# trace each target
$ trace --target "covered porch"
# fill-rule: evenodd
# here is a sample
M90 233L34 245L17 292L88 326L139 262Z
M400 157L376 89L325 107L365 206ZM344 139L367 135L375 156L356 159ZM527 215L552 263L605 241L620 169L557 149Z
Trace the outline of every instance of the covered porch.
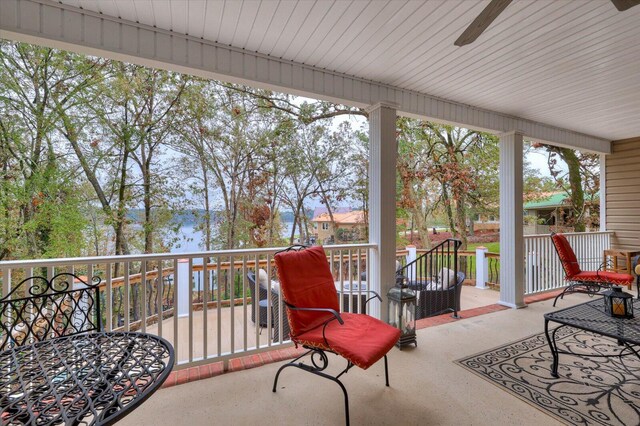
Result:
M640 249L639 211L640 93L640 45L628 42L640 38L640 7L619 14L609 2L514 2L475 45L458 48L452 43L489 1L397 2L190 2L188 8L179 2L48 0L2 0L0 7L0 37L334 102L367 109L369 120L369 243L360 247L338 246L327 249L366 255L367 285L385 295L394 283L396 252L396 116L405 116L491 132L500 137L500 246L499 293L496 302L510 309L418 331L418 348L411 351L392 350L390 357L391 388L383 387L381 364L368 371L352 370L347 378L354 424L546 424L555 421L535 408L452 363L456 360L542 331L542 315L552 309L549 301L526 305L525 296L564 286L562 271L546 236L523 236L523 142L528 140L600 154L601 233L577 238L580 261L591 266L599 264L604 249ZM129 317L131 300L115 294L136 284L132 277L112 275L114 265L140 264L146 287L148 270L178 269L178 255L144 255L106 258L29 260L0 263L4 295L11 291L12 271L44 268L51 277L56 270L103 271L109 329L139 330L170 337L177 350L176 371L237 358L290 346L290 342L267 340L246 316L254 306L245 290L238 305L222 306L219 286L210 278L200 311L190 303L182 320L176 313L180 300L165 308L163 279L152 281L149 296L145 288L137 317ZM122 424L206 424L223 421L245 424L267 421L282 423L342 424L342 401L331 383L302 380L293 372L281 383L287 387L272 395L269 387L278 365L270 365L162 390L124 420ZM194 279L194 259L216 263L218 272L226 261L246 291L247 262L269 262L276 249L224 251L188 254L188 280ZM387 319L386 302L372 308L371 315ZM116 304L124 304L125 317L115 318ZM487 293L465 293L483 303ZM587 300L575 294L566 303ZM281 325L286 317L272 318Z
M396 7L391 3L362 3L358 11L340 3L272 5L266 2L243 7L239 4L226 8L218 2L196 2L183 9L167 3L152 4L151 9L133 2L102 2L31 0L8 0L3 2L0 37L127 61L133 63L321 99L367 109L369 117L369 242L378 247L372 253L370 285L384 294L394 282L395 223L396 119L397 114L491 132L500 135L500 246L506 248L501 259L501 304L515 308L524 307L523 184L523 139L604 154L612 153L612 140L630 138L640 134L634 123L639 101L628 92L635 89L633 72L617 82L620 67L598 68L598 72L585 73L581 64L597 60L601 45L582 42L588 38L597 38L600 31L634 31L635 8L622 13L606 2L584 5L581 11L564 4L535 4L516 2L487 31L487 40L457 48L452 42L488 2L446 2L435 8L417 3ZM524 81L521 76L527 68L519 69L509 57L535 47L538 68L535 77ZM580 59L554 80L559 46ZM545 20L532 16L557 16L557 30L545 33ZM635 56L620 48L613 54L630 67ZM432 64L414 58L412 52L437 52ZM474 67L456 68L454 57L463 62L465 58L475 57ZM566 37L562 30L577 22L585 22L578 32ZM335 49L332 29L342 15L336 35L344 35ZM546 40L536 44L530 33L544 31ZM593 87L602 87L601 80L613 85L608 91L589 91ZM389 51L391 39L407 44L403 48ZM263 13L270 17L270 25L255 18ZM616 93L626 93L624 104L617 101ZM429 28L438 28L438 37L429 37ZM569 98L572 106L590 104L591 108L566 107ZM443 26L445 17L460 24ZM601 204L608 202L602 185ZM599 20L598 28L589 24L591 18ZM532 20L525 28L520 27L521 20ZM387 16L395 16L394 20L382 26ZM600 230L608 230L604 215ZM304 49L307 42L314 43L315 49ZM572 80L577 73L585 78ZM404 21L411 22L408 33ZM379 314L386 316L384 304Z

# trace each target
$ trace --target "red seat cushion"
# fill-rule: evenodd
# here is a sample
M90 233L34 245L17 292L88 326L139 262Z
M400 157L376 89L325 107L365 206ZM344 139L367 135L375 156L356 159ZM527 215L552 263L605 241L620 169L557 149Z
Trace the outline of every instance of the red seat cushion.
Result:
M551 235L551 237L565 272L567 279L574 277L577 274L581 272L576 256L568 241L564 235L560 233Z
M400 330L393 327L373 317L363 314L341 313L344 324L342 325L336 320L329 322L323 335L323 325L292 338L294 342L299 344L333 351L361 368L366 369L383 357L397 342L401 334Z
M285 301L295 307L314 308L329 308L339 312L339 303L334 282L324 250L320 245L303 250L283 252L276 255L275 260L282 293ZM328 312L294 311L287 308L287 313L291 330L291 337L297 336L322 324L335 316Z
M633 281L633 276L629 274L620 273L605 271L584 271L572 276L570 280L577 281L593 282L606 283L620 285L630 285Z

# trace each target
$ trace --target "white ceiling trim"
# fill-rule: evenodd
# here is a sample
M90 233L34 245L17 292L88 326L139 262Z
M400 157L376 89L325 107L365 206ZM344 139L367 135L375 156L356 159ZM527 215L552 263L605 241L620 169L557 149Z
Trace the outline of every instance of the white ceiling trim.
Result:
M399 114L498 133L519 131L532 140L601 153L611 153L611 144L608 140L553 126L412 91L250 51L109 16L46 0L1 0L0 5L0 37L43 45L216 79L331 101L365 108L380 101L397 103Z

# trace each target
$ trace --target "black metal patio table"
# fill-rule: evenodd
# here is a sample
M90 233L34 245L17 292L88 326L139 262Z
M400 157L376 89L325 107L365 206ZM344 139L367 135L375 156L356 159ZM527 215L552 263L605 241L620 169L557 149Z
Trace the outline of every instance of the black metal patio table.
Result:
M556 341L556 332L563 327L568 326L595 333L615 339L622 348L619 353L608 355L582 355L596 357L620 357L634 353L640 359L639 351L634 346L640 345L640 317L628 319L609 317L604 310L604 302L603 298L598 299L553 312L545 314L545 334L553 356L552 375L557 378L558 362L560 353L569 354L573 353L559 350ZM634 299L634 312L640 312L640 299ZM550 321L561 325L550 332L549 327Z
M162 338L144 333L132 332L94 332L56 338L11 349L0 353L0 424L5 425L31 424L102 425L112 424L133 410L158 389L168 376L174 364L174 351L172 346Z

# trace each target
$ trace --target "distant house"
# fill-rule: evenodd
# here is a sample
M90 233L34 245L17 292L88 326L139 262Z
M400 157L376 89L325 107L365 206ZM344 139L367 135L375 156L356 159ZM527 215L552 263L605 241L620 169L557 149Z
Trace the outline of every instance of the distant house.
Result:
M312 219L318 217L323 214L327 213L328 215L328 211L327 207L322 206L318 206L314 208ZM332 209L332 213L347 213L352 211L354 210L350 207L336 207Z
M500 225L499 218L497 214L476 214L475 218L473 222L473 228L474 232L481 231L495 232L499 231Z
M563 225L566 221L567 215L566 211L572 206L568 195L564 192L553 192L544 194L533 201L526 202L523 207L526 219L525 222L534 222L540 225L553 226Z
M326 209L323 211L317 209L318 214L314 216L312 220L317 241L324 244L329 243L335 243L352 241L356 241L362 239L367 226L364 211L360 210L341 211L333 212L333 223L330 216ZM335 224L337 241L332 240L334 233L334 226Z
M565 192L553 192L544 194L535 200L527 202L523 205L525 220L524 234L543 234L560 231L569 232L574 231L573 227L567 225L567 221L572 207L570 196Z
M534 200L526 201L523 206L524 216L524 235L543 234L547 234L551 232L573 232L574 228L567 225L569 215L571 211L571 205L570 195L563 191L558 191L538 194ZM484 230L499 231L500 224L498 215L484 214L477 214L474 219L474 231Z

